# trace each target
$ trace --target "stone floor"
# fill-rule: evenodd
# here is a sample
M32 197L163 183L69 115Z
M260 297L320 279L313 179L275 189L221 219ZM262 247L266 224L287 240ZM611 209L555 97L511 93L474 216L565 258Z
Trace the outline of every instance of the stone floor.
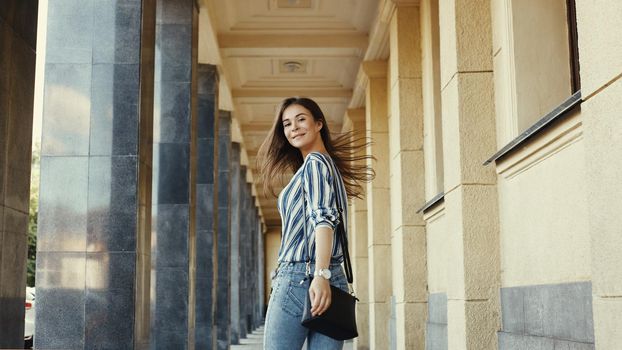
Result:
M245 339L241 339L239 345L231 345L230 350L259 350L263 349L263 326L256 330ZM347 341L344 346L342 350L353 350L353 345L352 341ZM305 347L302 349L306 349L306 345Z

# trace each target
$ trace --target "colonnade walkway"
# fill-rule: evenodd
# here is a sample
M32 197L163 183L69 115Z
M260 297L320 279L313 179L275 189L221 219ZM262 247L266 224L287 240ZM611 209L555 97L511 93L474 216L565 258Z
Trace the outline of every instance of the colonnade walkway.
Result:
M264 327L262 326L246 336L248 337L244 339L240 339L240 345L231 345L230 350L263 350L263 343ZM344 345L343 350L353 350L353 341L347 341ZM306 349L306 345L305 347L302 349Z
M240 345L231 345L230 348L232 350L259 350L263 349L263 343L264 327L262 326L249 334L247 334L247 337L243 339L240 339Z

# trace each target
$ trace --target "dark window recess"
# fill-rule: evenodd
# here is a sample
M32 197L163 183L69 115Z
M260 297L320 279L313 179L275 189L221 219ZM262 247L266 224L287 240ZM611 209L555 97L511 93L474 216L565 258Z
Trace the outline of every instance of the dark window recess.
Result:
M573 108L581 103L581 91L579 90L572 95L559 106L557 107L542 118L520 135L509 143L482 164L487 165L492 162L497 160L507 154L516 149L527 140L549 125L554 121L559 120L564 116L568 114L567 112L573 109Z
M570 54L569 52L570 60L572 93L575 93L581 89L580 76L579 54L578 49L577 32L576 11L575 0L567 0L567 13L568 33Z

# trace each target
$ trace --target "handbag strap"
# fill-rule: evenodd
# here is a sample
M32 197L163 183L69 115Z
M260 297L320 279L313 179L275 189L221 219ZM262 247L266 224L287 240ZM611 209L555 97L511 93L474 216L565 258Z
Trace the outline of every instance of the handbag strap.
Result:
M338 224L336 228L336 234L342 249L342 253L344 258L344 268L347 280L349 284L353 284L353 276L348 247L348 242L342 214L343 210L340 202L338 190L339 190L337 179L337 174L334 174L333 179L333 186L335 191L336 203L338 211ZM303 221L305 250L307 269L309 269L310 263L309 249L307 233L306 210L306 196L304 174L303 175ZM310 275L310 270L306 272Z

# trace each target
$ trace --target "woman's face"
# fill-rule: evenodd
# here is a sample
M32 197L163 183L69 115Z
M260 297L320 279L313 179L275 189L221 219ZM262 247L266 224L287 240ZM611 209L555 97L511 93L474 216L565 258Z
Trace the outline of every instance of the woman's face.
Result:
M294 104L287 107L284 111L282 116L282 120L285 136L291 145L303 151L306 150L316 148L318 144L322 142L320 132L323 123L315 121L310 111L300 105Z

